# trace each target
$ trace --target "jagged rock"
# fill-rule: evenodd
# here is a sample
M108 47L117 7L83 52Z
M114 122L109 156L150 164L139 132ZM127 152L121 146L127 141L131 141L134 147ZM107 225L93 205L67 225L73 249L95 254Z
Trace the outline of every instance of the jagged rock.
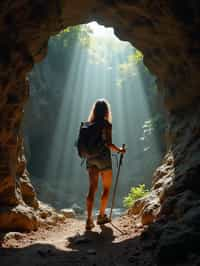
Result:
M155 221L158 215L159 211L159 204L158 206L155 204L151 204L147 206L146 206L142 212L141 217L141 221L143 225L148 225Z
M62 222L60 223L64 222L65 218L65 216L61 214L59 214L55 212L53 213L52 214L52 215L48 217L41 223L50 225L55 226L56 224Z
M72 209L62 209L61 208L60 213L64 215L65 218L75 218L76 215L74 210Z
M19 205L15 207L0 207L0 230L5 231L19 231L27 231L34 230L38 228L38 220L32 208L25 205Z
M39 205L37 213L38 213L38 216L44 219L47 219L45 218L52 216L55 212L56 214L56 210L51 206L40 201L38 201Z
M64 214L62 214L58 213L57 216L57 221L60 222L64 222L66 218Z
M176 226L165 228L165 230L161 236L159 243L156 250L156 257L157 261L159 264L157 265L169 265L173 263L174 264L178 261L182 261L182 262L186 259L189 249L191 253L192 252L198 252L199 250L199 244L200 232L196 233L192 230L189 228L185 227L181 227L177 224Z
M39 201L39 207L37 211L37 215L39 216L40 220L40 224L43 225L47 225L45 224L51 225L55 225L59 222L64 222L66 218L64 214L62 213L57 212L55 209L47 204L43 203L44 202Z
M131 214L135 215L140 214L140 213L144 207L145 203L145 198L141 198L141 199L136 200L133 205L128 211L128 214L131 215Z
M159 214L160 208L160 202L158 197L156 193L154 192L152 192L146 196L135 201L134 205L129 209L128 214L132 214L137 215L141 217L141 221L143 225L147 225L155 221Z
M26 204L36 209L40 206L39 205L34 188L33 187L28 176L21 176L19 179L21 191L23 200L24 200Z

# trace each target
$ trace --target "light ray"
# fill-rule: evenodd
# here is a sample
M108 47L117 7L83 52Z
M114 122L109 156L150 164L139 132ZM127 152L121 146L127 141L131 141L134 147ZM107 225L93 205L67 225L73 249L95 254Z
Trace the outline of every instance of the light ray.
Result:
M135 185L145 181L141 177L142 174L151 176L146 169L147 159L142 157L144 154L143 145L139 139L142 133L142 127L145 121L151 119L151 112L145 91L145 85L138 69L136 65L136 74L137 78L131 79L126 81L122 88L117 86L117 81L121 75L119 68L120 64L126 62L129 54L133 53L136 50L125 42L120 42L114 34L113 29L98 25L95 21L88 24L92 32L90 35L91 41L86 48L80 48L77 41L73 47L70 65L62 89L62 97L59 110L55 124L54 132L51 132L52 135L49 152L47 156L44 175L46 181L53 185L57 192L57 200L64 203L62 207L66 206L70 207L73 202L78 202L78 204L84 206L85 202L83 198L87 191L88 179L86 170L80 167L80 160L75 149L74 145L78 132L80 122L87 119L90 109L95 100L99 98L107 98L111 105L113 114L113 142L119 145L126 143L128 147L128 152L125 158L121 174L120 185L123 190L119 194L117 201L117 206L121 208L122 202L122 198L129 190L131 185ZM154 159L157 163L161 155L159 152L159 145L155 136L152 136L152 152L157 154ZM91 54L91 51L94 47L94 38L98 39L98 44ZM99 55L104 59L99 61ZM67 65L67 58L63 58ZM96 57L97 62L93 63ZM148 184L152 181L149 179ZM152 161L152 165L156 163ZM53 84L55 87L56 81ZM152 166L151 171L154 171ZM80 204L80 197L82 200Z

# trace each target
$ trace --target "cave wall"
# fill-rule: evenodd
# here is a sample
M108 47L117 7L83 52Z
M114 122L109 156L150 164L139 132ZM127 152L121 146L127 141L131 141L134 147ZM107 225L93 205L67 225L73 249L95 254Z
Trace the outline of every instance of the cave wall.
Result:
M30 213L29 204L37 208L36 200L33 188L29 182L29 192L21 186L29 181L25 165L25 160L19 151L23 149L21 138L20 125L23 114L23 107L29 95L29 85L26 76L35 63L43 59L47 51L48 38L59 31L68 26L80 24L95 20L105 25L114 27L116 33L120 39L129 41L144 54L144 62L151 72L157 76L157 83L165 105L169 114L169 121L168 138L171 149L168 155L172 153L176 154L176 169L184 163L189 162L186 170L182 169L182 174L186 179L188 169L193 169L194 176L197 176L198 159L192 159L194 155L188 148L191 141L196 153L198 149L199 122L197 118L200 92L199 88L200 82L199 72L200 68L199 46L200 2L196 0L185 1L172 0L166 1L146 0L126 1L118 0L87 0L83 1L77 0L71 1L63 0L57 1L53 0L47 1L43 0L15 0L11 2L2 0L0 4L0 90L1 99L0 104L0 121L1 125L0 138L0 218L4 217L20 204ZM171 174L167 169L162 177ZM167 163L168 159L164 159L163 168ZM162 184L159 193L164 190ZM186 184L182 191L188 189ZM168 189L167 198L171 194ZM174 182L170 182L173 188ZM5 226L3 222L0 228ZM12 222L9 228L12 228Z

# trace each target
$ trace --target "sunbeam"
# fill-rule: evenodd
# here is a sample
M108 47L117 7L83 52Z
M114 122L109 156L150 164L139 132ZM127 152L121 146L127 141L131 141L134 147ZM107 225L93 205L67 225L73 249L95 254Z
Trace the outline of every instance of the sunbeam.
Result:
M43 78L43 85L48 84L49 89L44 91L46 100L47 116L40 112L40 116L44 116L45 121L39 126L37 134L41 137L37 137L38 147L33 147L36 142L30 135L30 129L26 124L33 101L28 104L24 125L24 135L29 139L31 156L28 164L31 174L37 177L46 184L40 191L40 197L44 200L49 201L57 207L70 207L75 203L84 208L88 182L85 166L81 166L81 161L77 153L75 145L80 123L86 121L92 105L97 98L105 98L110 102L113 116L113 143L120 145L126 143L128 151L125 158L121 173L116 207L122 208L122 199L128 192L131 186L143 183L150 186L152 172L159 163L162 156L161 142L157 137L157 132L154 127L144 137L144 127L145 121L152 121L154 114L150 106L156 102L150 102L147 95L148 85L156 82L147 70L140 72L144 67L141 59L140 63L130 60L137 51L129 43L120 41L114 34L114 29L98 25L95 21L87 25L77 26L80 28L70 28L51 39L49 43L49 51L45 60L34 68L32 76L39 71ZM32 91L36 86L35 95L40 93L39 89L40 83L30 78ZM40 136L39 130L44 127L48 127L48 135ZM36 155L38 151L44 158L42 165ZM113 158L114 174L116 170L116 162ZM52 105L49 97L51 91ZM71 37L62 37L66 35Z

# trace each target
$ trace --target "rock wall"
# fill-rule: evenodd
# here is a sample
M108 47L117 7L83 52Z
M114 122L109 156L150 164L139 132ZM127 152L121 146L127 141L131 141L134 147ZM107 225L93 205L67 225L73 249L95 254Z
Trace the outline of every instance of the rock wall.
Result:
M200 128L199 123L199 114L200 108L194 105L194 109L179 111L170 116L169 136L171 143L169 150L165 157L161 166L156 170L154 174L151 194L144 198L136 201L131 210L129 210L130 214L140 217L143 225L150 225L143 235L144 241L154 243L151 247L153 260L156 265L198 265L199 261L200 218L200 182L199 178L200 160L200 147L199 132Z
M95 20L105 25L113 26L118 36L123 40L127 40L144 53L144 62L153 74L157 76L157 82L165 105L169 113L169 140L171 149L162 165L155 174L162 177L154 181L153 189L162 191L161 204L161 214L165 213L166 205L179 191L185 195L189 188L194 194L198 183L197 179L199 164L198 160L199 134L198 108L200 77L199 73L200 67L199 24L200 2L196 0L185 0L181 2L177 0L162 1L150 0L125 1L119 0L88 0L82 1L78 0L70 1L65 0L35 1L25 0L21 1L17 0L10 2L2 0L0 4L0 52L0 93L1 97L0 106L0 125L0 214L5 211L5 206L9 207L8 215L19 203L29 210L28 205L37 208L35 193L27 178L24 160L18 151L23 147L20 136L20 124L23 114L23 106L27 99L29 92L28 82L25 77L35 63L43 59L46 53L48 38L67 26L80 24ZM4 223L0 223L0 228L4 228ZM172 214L175 208L171 208ZM23 188L25 182L27 186Z

